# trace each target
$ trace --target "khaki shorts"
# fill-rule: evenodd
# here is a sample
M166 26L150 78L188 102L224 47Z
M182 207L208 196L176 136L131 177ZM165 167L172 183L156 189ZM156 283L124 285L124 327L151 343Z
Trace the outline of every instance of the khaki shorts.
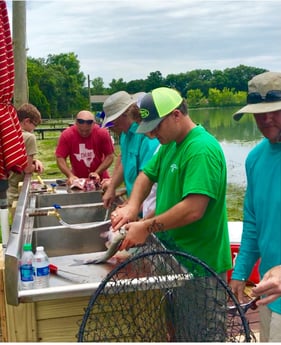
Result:
M260 306L259 308L260 320L260 342L281 342L281 314L276 313L271 311L267 306Z

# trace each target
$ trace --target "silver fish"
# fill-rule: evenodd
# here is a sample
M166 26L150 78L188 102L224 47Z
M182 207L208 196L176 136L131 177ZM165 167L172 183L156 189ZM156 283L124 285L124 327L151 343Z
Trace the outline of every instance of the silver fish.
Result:
M96 253L97 254L94 258L84 260L74 259L75 263L79 265L98 264L106 262L109 259L115 255L118 251L122 242L126 236L127 231L123 228L120 228L117 233L113 238L111 243L107 251Z

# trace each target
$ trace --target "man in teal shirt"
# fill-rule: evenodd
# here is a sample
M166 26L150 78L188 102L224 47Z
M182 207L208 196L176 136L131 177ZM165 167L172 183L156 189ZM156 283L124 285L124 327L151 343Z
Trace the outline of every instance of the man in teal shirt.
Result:
M124 91L120 91L113 94L107 98L103 105L105 116L102 126L108 127L114 132L120 136L120 148L121 154L117 159L111 180L103 184L103 188L106 189L103 199L105 207L109 207L112 202L114 201L116 188L124 181L128 196L131 194L132 188L136 178L145 165L151 158L159 145L159 141L156 139L151 139L147 136L136 132L138 127L138 123L141 119L138 106L136 105L138 99Z
M266 72L253 77L248 84L248 90L247 105L234 114L234 119L239 120L245 112L253 114L258 128L265 138L250 152L246 160L247 189L244 202L243 231L240 249L236 260L231 283L232 289L243 302L243 293L246 282L257 259L261 258L259 269L261 278L274 266L281 265L281 73L273 72ZM281 342L281 297L266 306L260 306L260 342Z

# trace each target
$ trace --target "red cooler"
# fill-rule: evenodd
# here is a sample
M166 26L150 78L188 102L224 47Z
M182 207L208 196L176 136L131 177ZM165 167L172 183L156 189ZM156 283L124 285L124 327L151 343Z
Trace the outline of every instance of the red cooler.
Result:
M228 224L229 233L231 250L233 267L234 267L235 263L236 257L239 251L241 241L243 224L242 222L230 221ZM258 270L260 260L258 260L254 266L248 281L255 283L256 284L259 282L260 278ZM227 272L227 278L228 282L230 281L233 269L232 269Z

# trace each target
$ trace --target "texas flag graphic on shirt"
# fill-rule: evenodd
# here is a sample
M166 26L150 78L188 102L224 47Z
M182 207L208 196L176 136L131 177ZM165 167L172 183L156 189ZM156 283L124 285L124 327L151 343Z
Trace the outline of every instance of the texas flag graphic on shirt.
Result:
M80 161L84 161L84 163L88 168L90 167L93 160L95 156L94 151L92 150L88 150L85 146L85 144L79 144L79 153L77 154L75 154L76 159L80 162Z

